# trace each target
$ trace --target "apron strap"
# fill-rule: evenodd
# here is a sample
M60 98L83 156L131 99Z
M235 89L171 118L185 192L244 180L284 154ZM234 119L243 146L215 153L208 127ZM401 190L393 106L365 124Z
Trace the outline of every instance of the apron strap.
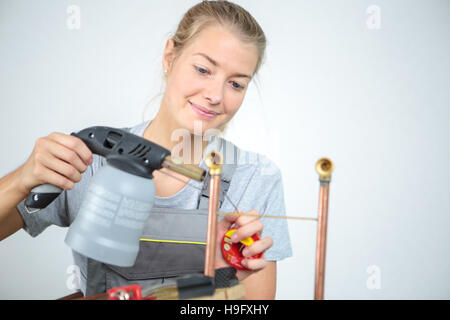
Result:
M222 149L224 159L224 163L222 167L222 171L220 185L219 204L219 208L221 208L230 185L232 178L237 166L238 153L238 149L235 145L228 141L226 141L225 145ZM209 194L210 176L207 172L198 201L197 209L208 209L209 201ZM227 150L229 154L227 154Z

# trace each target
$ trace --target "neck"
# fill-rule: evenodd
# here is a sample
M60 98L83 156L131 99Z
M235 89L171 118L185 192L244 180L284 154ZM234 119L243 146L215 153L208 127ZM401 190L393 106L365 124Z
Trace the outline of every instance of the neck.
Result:
M187 129L181 128L167 112L164 112L164 108L161 106L158 113L145 130L143 137L171 151L172 157L179 158L186 164L193 164L198 166L202 159L203 153L209 141L203 141L203 136L196 136L188 131Z

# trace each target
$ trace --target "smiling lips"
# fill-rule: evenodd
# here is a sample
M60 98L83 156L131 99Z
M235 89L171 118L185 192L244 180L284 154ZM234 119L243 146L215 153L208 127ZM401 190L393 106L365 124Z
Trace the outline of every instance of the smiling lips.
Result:
M212 119L216 117L219 113L209 110L201 106L195 104L189 101L190 104L192 108L195 112L197 114L203 118L208 119Z

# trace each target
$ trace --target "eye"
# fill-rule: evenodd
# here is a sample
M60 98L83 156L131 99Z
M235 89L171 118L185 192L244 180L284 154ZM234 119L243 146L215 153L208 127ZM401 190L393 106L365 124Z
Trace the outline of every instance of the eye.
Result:
M238 83L234 81L232 81L231 84L234 89L240 90L244 89L244 86L243 86Z
M194 66L194 67L198 73L203 74L201 75L206 75L210 72L206 69L198 66Z

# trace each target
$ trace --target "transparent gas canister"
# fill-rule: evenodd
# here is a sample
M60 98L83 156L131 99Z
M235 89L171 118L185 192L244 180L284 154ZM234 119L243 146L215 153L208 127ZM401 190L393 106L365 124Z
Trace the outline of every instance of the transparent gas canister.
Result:
M94 175L86 193L77 216L71 225L65 239L66 244L75 251L90 258L105 263L125 267L133 266L137 257L139 249L139 240L154 204L155 190L153 180L131 174L106 164Z

